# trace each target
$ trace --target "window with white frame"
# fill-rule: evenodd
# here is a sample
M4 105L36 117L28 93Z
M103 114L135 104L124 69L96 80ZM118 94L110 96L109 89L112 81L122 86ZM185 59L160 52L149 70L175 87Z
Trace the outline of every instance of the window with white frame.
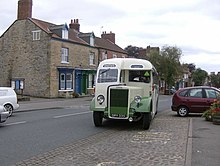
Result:
M67 48L62 48L61 61L61 63L68 63L69 61L68 57L69 53L69 49Z
M72 89L72 74L71 73L67 73L66 76L66 89Z
M102 60L103 60L107 59L107 55L106 51L104 52L102 52Z
M91 52L89 56L89 64L91 65L95 65L95 53Z
M93 74L89 74L88 80L89 82L88 86L89 88L93 88L94 84L94 79L95 79Z
M72 75L73 77L72 72L61 72L60 75L59 86L59 90L72 90L73 88L73 80Z
M65 90L65 75L66 74L62 73L60 75L60 88L61 90Z
M33 40L40 40L40 36L41 30L35 30L37 31L32 31L33 36Z
M94 38L91 34L90 39L90 45L93 46L94 46Z
M63 29L62 32L62 38L64 39L68 39L68 30L67 29Z

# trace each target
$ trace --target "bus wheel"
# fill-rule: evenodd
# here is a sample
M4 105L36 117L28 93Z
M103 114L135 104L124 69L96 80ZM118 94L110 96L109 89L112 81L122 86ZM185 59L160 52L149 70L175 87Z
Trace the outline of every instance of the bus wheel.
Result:
M143 113L143 129L149 129L152 117L151 118L151 113Z
M102 126L103 114L103 112L95 111L93 113L93 117L94 125L97 127Z

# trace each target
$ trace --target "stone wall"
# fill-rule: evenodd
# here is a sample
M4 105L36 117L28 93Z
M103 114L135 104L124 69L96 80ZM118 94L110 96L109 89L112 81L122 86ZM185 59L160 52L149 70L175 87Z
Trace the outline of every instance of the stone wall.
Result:
M59 67L70 68L92 69L96 69L98 65L98 49L94 47L88 45L84 45L71 41L53 38L42 30L29 20L18 20L13 23L3 35L0 40L0 70L1 68L0 77L0 86L11 86L11 79L24 79L24 87L23 94L32 96L41 97L48 97L50 98L59 96L59 74L58 69ZM61 51L62 47L69 48L69 63L61 63ZM37 30L41 30L40 39L33 41L33 36L32 32ZM90 56L89 58L90 53L95 53L95 64L90 66L89 62ZM73 78L73 85L74 83L74 77ZM74 70L72 75L74 76Z
M1 39L2 46L0 52L1 58L0 62L2 67L2 71L0 74L0 86L11 86L10 80L13 79L20 79L20 78L24 79L24 89L23 94L27 95L38 96L49 96L49 68L48 64L49 60L48 53L48 42L50 38L45 32L41 31L40 40L34 41L33 40L32 30L41 30L34 24L28 20L20 20L14 22L4 34Z
M49 51L51 55L50 72L50 82L51 92L50 90L51 97L55 97L60 95L58 94L59 88L59 73L57 69L58 67L71 68L93 69L96 69L98 65L98 51L96 48L88 46L78 44L70 42L61 42L60 40L52 39L50 43L50 49ZM61 51L62 47L68 48L69 50L69 63L66 63L62 64L61 61ZM96 53L95 54L95 65L89 65L89 56L90 52Z

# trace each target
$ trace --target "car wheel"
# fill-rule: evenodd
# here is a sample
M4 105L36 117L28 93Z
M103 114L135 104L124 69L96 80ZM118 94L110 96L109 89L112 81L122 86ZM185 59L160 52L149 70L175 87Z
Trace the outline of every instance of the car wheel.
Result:
M93 117L94 125L97 127L102 126L103 114L103 112L95 111L93 113Z
M8 111L9 112L9 116L11 116L13 112L13 108L12 105L8 104L4 105L4 106L7 112Z
M151 113L143 113L143 129L149 129L152 117L151 118Z
M180 106L178 109L177 114L182 117L183 117L187 116L189 112L187 107L183 106Z

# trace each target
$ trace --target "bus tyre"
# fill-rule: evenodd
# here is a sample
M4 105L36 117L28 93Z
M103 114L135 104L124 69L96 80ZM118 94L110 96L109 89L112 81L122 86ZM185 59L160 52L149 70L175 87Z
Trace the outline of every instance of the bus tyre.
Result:
M143 113L143 129L149 129L151 121L151 113Z
M103 112L95 111L93 113L93 117L94 125L97 127L102 126L103 114Z

